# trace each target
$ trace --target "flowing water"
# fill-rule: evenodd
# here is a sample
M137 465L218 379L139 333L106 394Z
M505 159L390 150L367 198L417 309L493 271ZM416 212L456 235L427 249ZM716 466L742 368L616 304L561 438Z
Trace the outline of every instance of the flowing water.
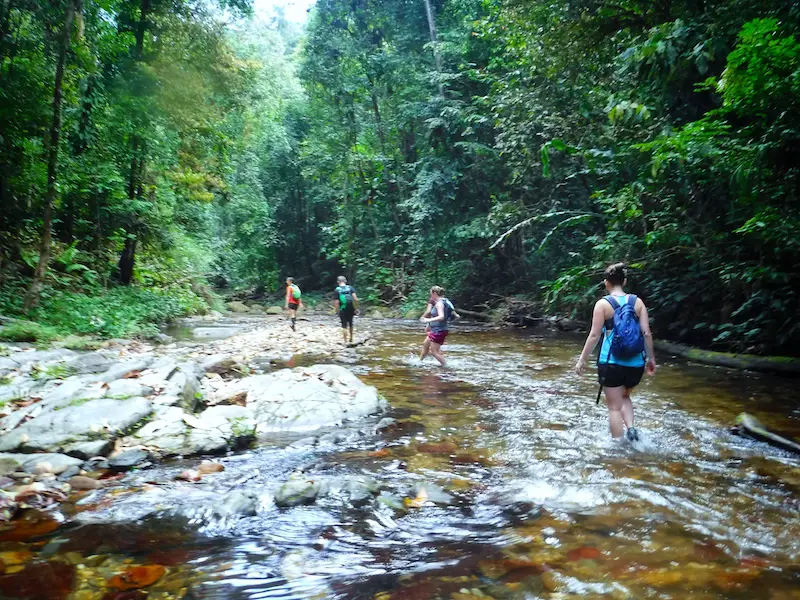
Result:
M31 551L35 559L23 571L0 578L0 597L35 598L353 599L470 600L481 598L764 598L776 600L800 599L800 459L788 453L729 433L735 415L746 409L771 428L800 437L800 416L795 381L661 359L657 376L645 379L633 396L641 442L616 444L609 437L605 407L596 405L594 378L571 373L582 339L505 330L459 327L444 346L451 364L445 370L414 357L424 335L418 325L386 323L375 346L363 350L353 369L388 398L396 424L377 434L371 421L329 431L312 447L285 437L223 460L227 469L196 484L171 483L176 473L200 461L177 462L131 474L112 489L91 493L65 511L66 521L45 527L33 520L29 529L42 535L33 542L0 536L0 560ZM329 494L308 507L276 508L272 491L299 467L309 476L371 475L382 484L380 498L354 507L345 494ZM105 581L126 565L162 565L167 572L144 592L107 593ZM256 516L221 516L214 508L234 488L259 495ZM45 582L26 591L20 574Z

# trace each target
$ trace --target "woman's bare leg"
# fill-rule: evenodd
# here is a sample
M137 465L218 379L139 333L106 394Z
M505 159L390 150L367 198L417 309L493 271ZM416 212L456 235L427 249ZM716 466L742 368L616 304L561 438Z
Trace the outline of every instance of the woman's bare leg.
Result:
M625 425L629 428L633 427L634 421L634 413L632 403L630 396L630 391L632 390L625 388L623 395L623 400L621 409L622 415Z
M446 366L446 360L442 351L441 350L441 345L431 341L430 348L430 354L433 355L436 359L442 366Z
M421 362L422 361L427 357L430 352L431 342L431 341L427 336L423 344L422 351L419 358Z
M609 423L611 434L613 438L621 438L624 433L624 419L623 414L624 394L625 388L621 386L619 387L604 387L606 403L609 411Z

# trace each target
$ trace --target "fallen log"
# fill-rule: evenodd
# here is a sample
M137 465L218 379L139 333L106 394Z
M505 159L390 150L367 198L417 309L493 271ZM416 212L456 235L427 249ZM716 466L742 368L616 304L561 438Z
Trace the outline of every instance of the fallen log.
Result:
M702 363L738 369L781 374L796 376L800 376L800 359L789 357L726 353L699 349L687 345L657 340L655 344L655 349L660 352L666 353Z
M491 317L489 314L481 312L469 310L461 308L456 308L456 312L463 316L469 317L480 320L486 321L490 321Z
M740 413L736 419L736 433L758 440L783 449L800 454L800 444L790 439L769 431L754 417L747 413Z

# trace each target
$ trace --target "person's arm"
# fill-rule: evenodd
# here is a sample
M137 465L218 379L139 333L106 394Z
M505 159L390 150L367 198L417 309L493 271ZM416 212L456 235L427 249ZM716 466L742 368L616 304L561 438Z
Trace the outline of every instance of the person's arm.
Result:
M430 303L426 304L426 308L423 314L420 318L420 321L423 322L430 316L431 312L433 306Z
M352 289L353 305L354 309L358 311L359 304L359 300L356 293L354 288L350 288Z
M340 297L338 292L338 288L336 288L335 292L334 307L336 312L340 312Z
M441 321L445 320L444 307L443 303L440 299L436 304L437 315L436 317L426 318L423 322L429 323ZM427 312L427 314L430 314L430 308Z
M640 329L641 329L644 340L647 358L646 367L647 373L651 375L656 371L657 366L654 353L654 345L649 323L649 315L645 304L641 299L637 299L637 303L641 303L641 308L639 316Z
M285 308L288 309L289 301L290 301L291 289L288 285L286 291L285 304Z
M584 347L574 369L577 374L582 374L584 370L587 359L595 347L602 334L602 328L605 321L604 307L602 303L606 300L599 300L595 305L593 311L591 328L586 340Z

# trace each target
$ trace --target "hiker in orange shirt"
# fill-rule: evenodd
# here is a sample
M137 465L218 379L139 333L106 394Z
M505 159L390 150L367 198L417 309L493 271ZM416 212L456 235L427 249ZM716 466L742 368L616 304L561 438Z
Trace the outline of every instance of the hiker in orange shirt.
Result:
M294 277L287 277L286 282L286 291L285 308L289 310L291 322L291 328L294 332L296 329L296 322L297 310L302 306L301 291L299 287L294 284Z

